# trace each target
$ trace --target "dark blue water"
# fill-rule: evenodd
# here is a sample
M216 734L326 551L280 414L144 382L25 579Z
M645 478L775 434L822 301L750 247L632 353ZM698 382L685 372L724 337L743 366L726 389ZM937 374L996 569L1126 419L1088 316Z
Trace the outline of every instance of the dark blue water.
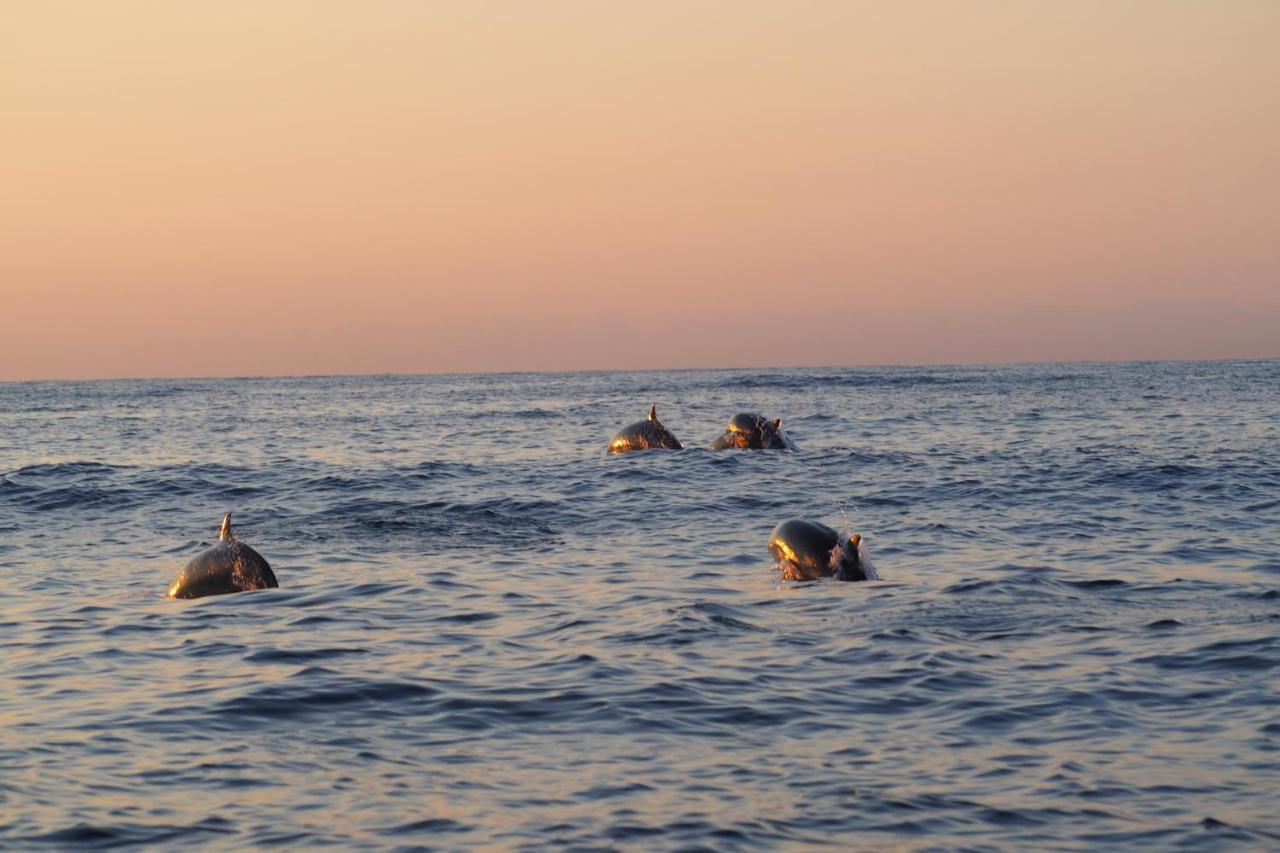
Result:
M1277 848L1280 832L1280 361L1245 362L0 384L0 845L408 846L772 849L779 846ZM779 583L764 546L773 524L801 515L862 533L885 581ZM689 446L704 446L739 409L784 417L800 452L656 452L606 457L608 437L656 401L663 421ZM174 603L162 594L184 562L212 542L223 511L234 510L239 536L271 561L281 589Z

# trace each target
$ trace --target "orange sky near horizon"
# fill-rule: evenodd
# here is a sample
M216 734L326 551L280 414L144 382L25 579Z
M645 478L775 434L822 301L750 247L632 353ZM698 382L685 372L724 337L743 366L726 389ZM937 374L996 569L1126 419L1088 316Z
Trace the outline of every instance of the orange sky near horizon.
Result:
M1280 356L1280 4L1258 0L1036 3L480 2L49 2L0 6L0 379L255 375Z

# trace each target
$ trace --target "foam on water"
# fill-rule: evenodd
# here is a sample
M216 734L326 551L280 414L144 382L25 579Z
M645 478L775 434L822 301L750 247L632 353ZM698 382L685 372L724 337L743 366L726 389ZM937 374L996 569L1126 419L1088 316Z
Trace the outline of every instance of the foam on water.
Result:
M1280 558L1280 361L1201 363L0 384L0 846L210 845L747 848L799 845L1008 848L1035 846L1275 847L1280 839L1273 794L1280 788ZM779 583L765 547L771 527L800 516L864 534L883 579L872 583ZM226 510L235 511L237 535L271 562L281 589L189 601L164 601L164 589L185 561L213 543ZM800 449L795 454L700 450L737 410L781 416ZM606 456L607 438L652 402L693 450Z

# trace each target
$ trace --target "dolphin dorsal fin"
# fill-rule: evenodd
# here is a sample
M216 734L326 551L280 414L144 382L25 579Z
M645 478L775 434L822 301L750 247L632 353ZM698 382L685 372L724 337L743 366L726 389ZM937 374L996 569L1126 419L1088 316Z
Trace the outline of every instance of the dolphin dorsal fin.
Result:
M657 421L656 410L656 404L652 404L648 412L648 421Z
M219 536L219 541L224 541L233 538L233 535L231 529L231 513L227 512L224 516L221 524Z

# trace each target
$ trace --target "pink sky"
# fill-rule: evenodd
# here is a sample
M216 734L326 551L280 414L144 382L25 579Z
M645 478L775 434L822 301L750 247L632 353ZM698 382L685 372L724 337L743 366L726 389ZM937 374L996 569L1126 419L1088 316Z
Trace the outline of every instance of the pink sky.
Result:
M0 6L0 379L1280 356L1280 4L1258 0L1039 3L463 2L54 2Z

